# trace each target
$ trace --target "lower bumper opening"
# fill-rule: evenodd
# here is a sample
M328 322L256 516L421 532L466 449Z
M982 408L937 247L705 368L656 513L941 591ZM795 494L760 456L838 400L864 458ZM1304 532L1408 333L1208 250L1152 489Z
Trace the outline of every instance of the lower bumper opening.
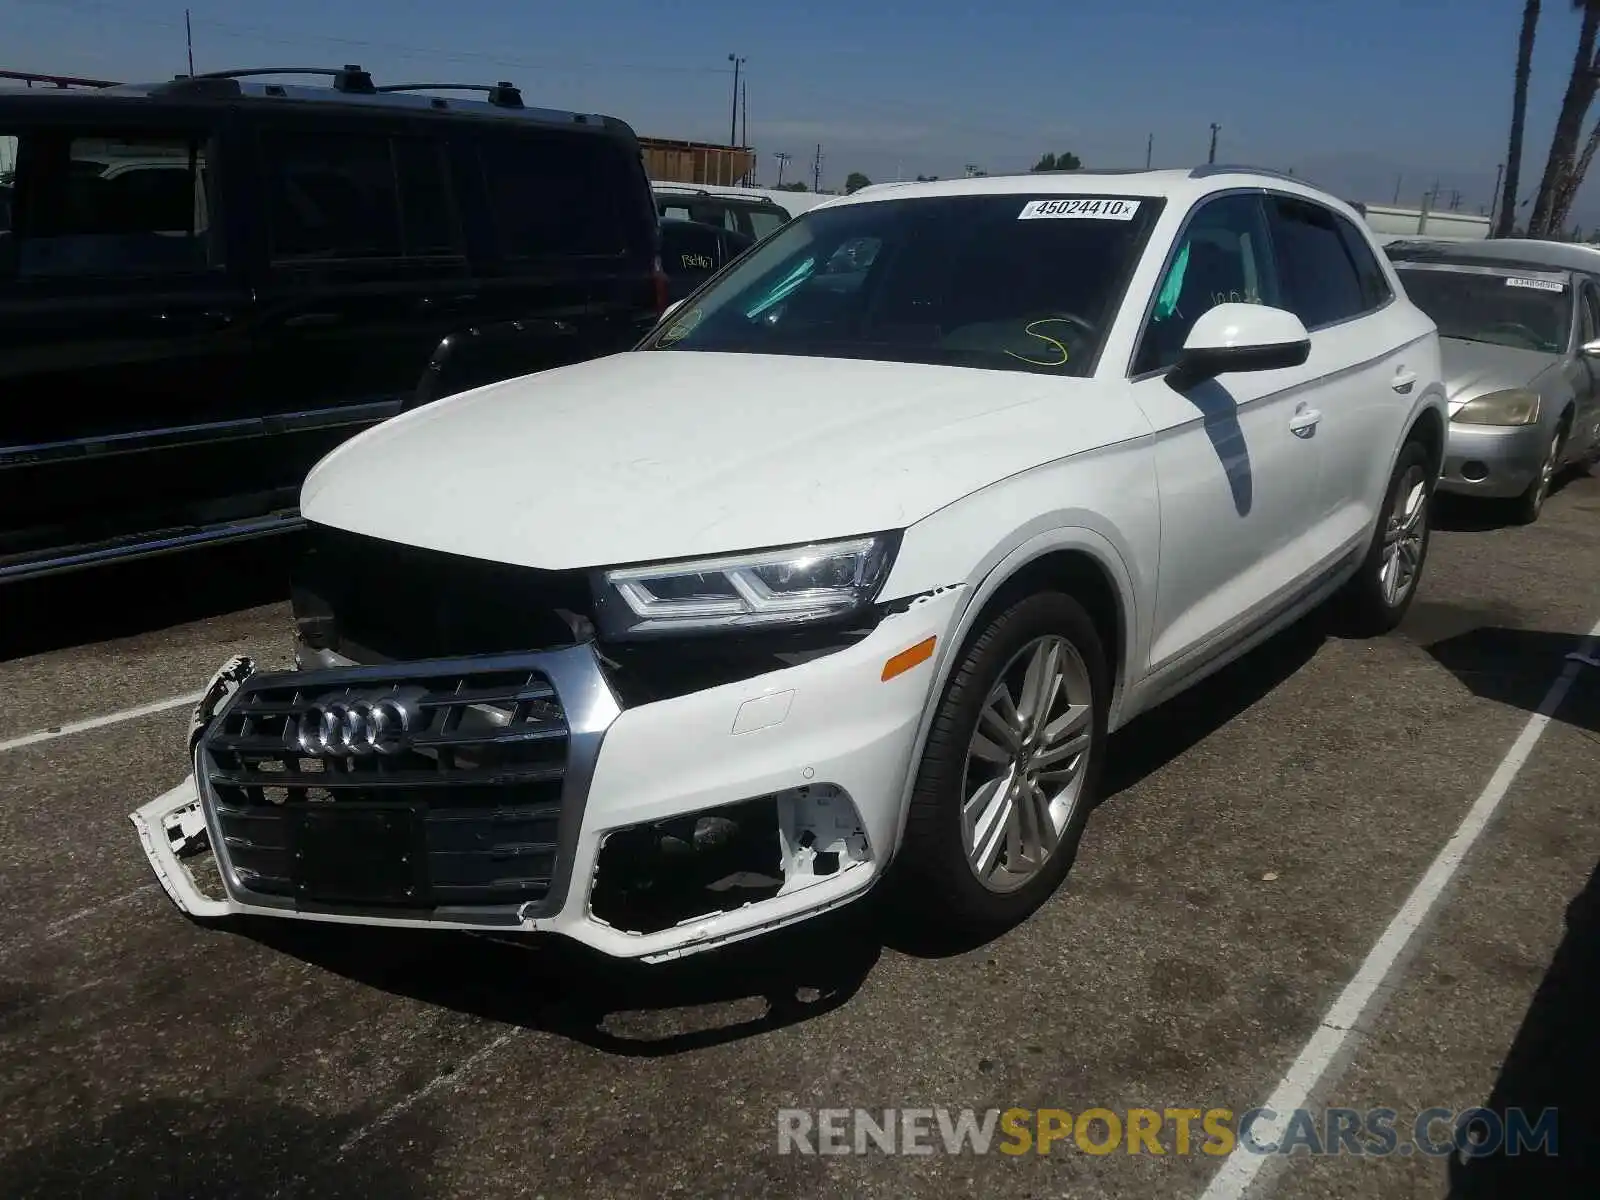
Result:
M776 797L769 796L653 823L624 828L607 836L599 852L590 904L592 915L617 929L636 934L653 934L695 918L733 910L777 895L785 881Z
M647 935L758 903L868 863L872 857L858 809L845 790L831 784L816 784L616 830L604 838L597 859L589 903L591 916L626 934Z

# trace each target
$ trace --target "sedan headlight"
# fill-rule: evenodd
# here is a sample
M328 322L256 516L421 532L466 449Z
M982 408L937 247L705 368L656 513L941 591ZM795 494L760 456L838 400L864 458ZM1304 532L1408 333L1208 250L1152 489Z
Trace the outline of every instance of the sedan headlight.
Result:
M1523 389L1510 389L1490 393L1477 397L1465 404L1451 418L1452 422L1498 426L1517 426L1534 424L1538 420L1540 412L1540 398L1537 393Z
M621 640L646 636L794 625L840 618L873 603L887 575L900 539L895 534L880 534L847 540L701 559L603 570L596 575L598 625L602 639Z

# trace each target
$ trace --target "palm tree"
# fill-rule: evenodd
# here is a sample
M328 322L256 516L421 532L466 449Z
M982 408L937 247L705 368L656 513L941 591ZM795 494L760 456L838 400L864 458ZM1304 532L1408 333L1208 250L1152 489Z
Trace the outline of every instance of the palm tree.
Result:
M1600 121L1592 128L1574 167L1568 172L1561 187L1557 193L1549 223L1550 230L1558 230L1565 227L1574 201L1600 144Z
M1529 223L1529 236L1542 237L1550 232L1559 197L1575 167L1582 127L1600 82L1600 59L1596 58L1595 47L1600 31L1600 0L1573 0L1573 6L1582 11L1582 22L1571 74L1556 124L1544 172Z
M1531 72L1531 62L1540 11L1540 0L1526 0L1519 39L1514 89L1513 109L1506 163L1506 172L1500 210L1492 237L1506 237L1511 234L1514 222L1524 135L1528 85Z

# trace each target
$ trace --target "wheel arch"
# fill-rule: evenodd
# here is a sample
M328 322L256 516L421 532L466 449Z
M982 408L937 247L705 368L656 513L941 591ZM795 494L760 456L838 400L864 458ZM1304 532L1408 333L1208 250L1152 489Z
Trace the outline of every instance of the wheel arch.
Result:
M965 650L984 622L1020 597L1048 588L1063 591L1083 603L1101 638L1112 683L1110 707L1112 729L1136 658L1138 619L1135 588L1126 564L1112 543L1090 529L1072 528L1041 533L1012 550L975 583L938 656L935 675L915 739L901 797L895 839L889 858L897 854L903 838L911 797L933 717L951 675Z

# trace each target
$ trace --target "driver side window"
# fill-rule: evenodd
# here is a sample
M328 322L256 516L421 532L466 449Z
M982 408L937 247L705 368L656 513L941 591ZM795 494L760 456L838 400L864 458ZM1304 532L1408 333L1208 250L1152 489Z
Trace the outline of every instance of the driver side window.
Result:
M1204 204L1193 216L1181 235L1158 290L1135 356L1132 374L1139 375L1173 366L1191 329L1203 312L1224 302L1278 305L1278 282L1271 254L1266 221L1258 195L1238 194L1219 197Z
M1600 337L1600 300L1597 296L1595 285L1587 281L1582 285L1580 315L1579 342L1580 347Z

